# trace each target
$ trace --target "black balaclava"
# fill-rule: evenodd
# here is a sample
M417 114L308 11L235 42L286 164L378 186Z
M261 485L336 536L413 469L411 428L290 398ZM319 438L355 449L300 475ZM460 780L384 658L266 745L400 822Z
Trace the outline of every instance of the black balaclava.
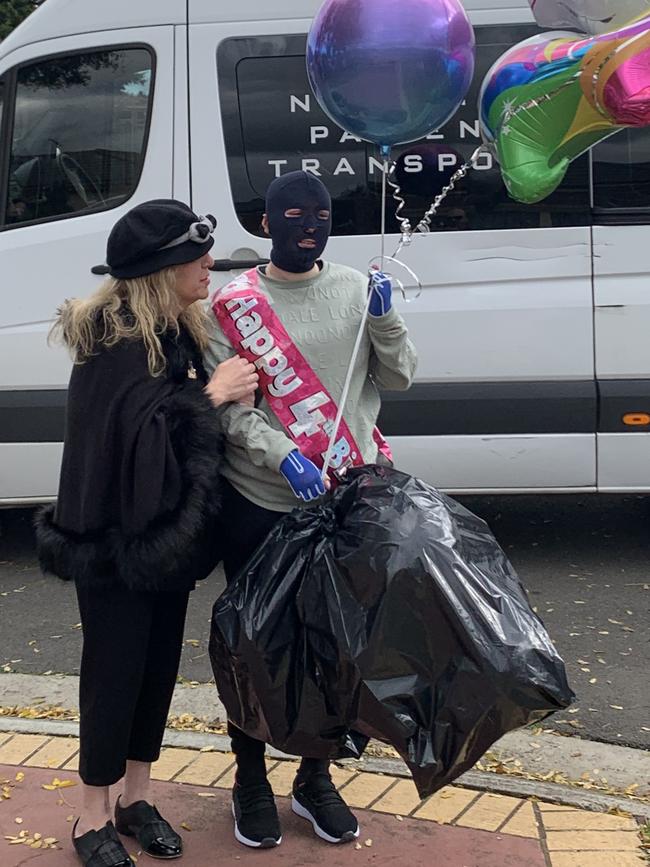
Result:
M311 270L324 251L331 231L331 199L326 187L318 178L309 172L295 171L275 179L267 189L266 210L272 242L271 260L276 267L291 273L305 273ZM302 209L302 217L285 217L287 209ZM297 245L307 238L314 242L314 247L304 248ZM325 210L330 213L327 219L319 218L319 213Z

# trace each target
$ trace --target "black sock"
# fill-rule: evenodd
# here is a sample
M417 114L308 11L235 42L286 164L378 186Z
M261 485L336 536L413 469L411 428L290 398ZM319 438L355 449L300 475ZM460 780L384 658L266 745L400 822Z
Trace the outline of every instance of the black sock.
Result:
M309 777L319 773L324 773L329 775L329 768L330 762L326 759L320 759L304 757L301 762L297 775L299 782L303 782Z
M228 732L231 738L233 752L235 753L237 767L236 780L239 785L253 785L263 783L267 777L265 758L265 743L249 736L229 722L228 727Z

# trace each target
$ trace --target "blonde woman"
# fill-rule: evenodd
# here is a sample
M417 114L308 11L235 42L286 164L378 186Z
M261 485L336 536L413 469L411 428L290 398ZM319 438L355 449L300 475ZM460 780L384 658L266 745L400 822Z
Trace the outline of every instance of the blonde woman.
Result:
M65 443L57 505L43 510L37 520L39 555L43 570L76 582L84 639L80 676L80 775L84 784L84 805L73 831L73 844L84 866L123 867L133 864L116 832L136 837L143 851L158 858L176 858L182 854L182 840L149 801L150 766L158 757L179 663L188 596L196 581L205 577L221 558L213 522L219 510L221 452L220 406L231 401L251 401L258 381L254 367L238 357L218 366L209 379L200 358L207 344L201 300L207 298L215 219L198 217L188 206L173 200L154 200L135 207L117 222L108 239L107 260L111 277L90 299L65 302L53 331L69 347L75 362L69 386ZM112 823L109 786L125 778Z

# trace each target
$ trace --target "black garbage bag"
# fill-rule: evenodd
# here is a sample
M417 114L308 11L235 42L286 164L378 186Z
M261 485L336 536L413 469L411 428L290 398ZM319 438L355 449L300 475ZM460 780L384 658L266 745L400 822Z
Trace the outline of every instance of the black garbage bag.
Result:
M288 515L277 524L241 573L214 605L210 654L217 685L230 719L247 733L291 754L333 758L360 755L369 736L394 745L410 769L421 797L428 796L474 765L489 747L508 731L539 720L573 701L564 666L514 570L485 523L455 501L413 477L387 467L371 466L349 471L346 481L321 505Z

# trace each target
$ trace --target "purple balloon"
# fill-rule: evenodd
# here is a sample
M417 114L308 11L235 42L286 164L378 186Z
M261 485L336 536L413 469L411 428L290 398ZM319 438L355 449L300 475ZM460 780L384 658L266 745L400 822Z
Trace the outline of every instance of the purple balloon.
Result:
M312 88L321 107L337 124L358 137L383 146L412 142L441 127L455 112L466 95L473 77L475 44L473 29L459 0L326 0L313 21L307 44L307 69Z

